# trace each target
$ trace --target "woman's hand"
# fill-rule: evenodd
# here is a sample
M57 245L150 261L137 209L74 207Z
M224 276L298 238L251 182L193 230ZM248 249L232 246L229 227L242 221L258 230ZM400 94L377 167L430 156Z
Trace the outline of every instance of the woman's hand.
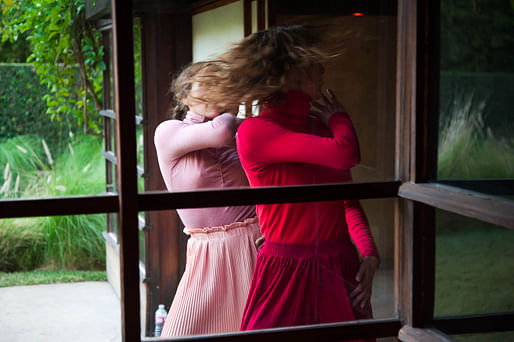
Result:
M312 113L316 116L320 118L325 124L328 124L328 120L333 113L340 112L345 112L343 105L339 102L331 90L327 89L326 94L328 95L322 94L322 102L318 101L313 101L311 104L314 110Z
M370 304L370 300L372 291L372 283L376 269L377 269L379 261L377 257L373 256L369 256L364 258L361 262L359 269L356 275L357 286L350 294L350 299L354 308L363 308Z
M265 239L264 235L261 235L260 237L255 240L255 245L258 251L259 250L264 246Z

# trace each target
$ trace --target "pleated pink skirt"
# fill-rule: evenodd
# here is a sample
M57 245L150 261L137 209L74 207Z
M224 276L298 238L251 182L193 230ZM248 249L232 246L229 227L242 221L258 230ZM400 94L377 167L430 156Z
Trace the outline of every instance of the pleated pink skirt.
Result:
M359 265L359 258L356 250L350 241L340 240L334 240L311 245L288 244L266 241L258 256L257 263L242 321L241 330L249 330L347 321L372 318L371 305L359 311L352 307L348 295L356 286L355 278ZM375 341L371 339L365 341Z
M187 246L186 268L180 281L161 334L166 337L229 332L239 330L242 316L256 262L257 252L255 241L260 235L258 220L256 217L241 222L237 222L226 226L203 229L183 229L187 234L191 234Z

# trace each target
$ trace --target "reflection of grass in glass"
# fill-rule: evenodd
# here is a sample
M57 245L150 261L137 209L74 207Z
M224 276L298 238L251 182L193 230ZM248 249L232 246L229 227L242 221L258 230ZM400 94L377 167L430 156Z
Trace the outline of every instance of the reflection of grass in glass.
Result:
M437 211L436 262L436 279L434 316L470 314L509 311L514 310L514 251L514 232L510 230L442 211ZM502 333L482 335L471 335L451 336L459 341L476 342L490 339L496 341L514 341L514 332Z
M448 315L473 314L514 310L514 247L514 232L478 221L437 210L436 273L435 316ZM457 98L440 128L438 159L438 179L514 178L514 142L498 137L484 124L483 117L486 103L477 101L471 96ZM451 336L460 341L480 341L490 338L496 341L514 341L514 332L481 335ZM505 125L513 125L510 121Z
M485 108L485 102L474 101L473 95L460 97L455 100L454 105L449 107L448 119L442 122L440 129L438 155L438 179L467 179L490 178L514 178L514 141L509 141L504 138L499 138L484 124L483 115ZM513 125L510 121L505 125Z
M437 236L436 299L435 314L442 315L471 314L514 310L514 255L514 232L507 229L489 227L481 228L467 225L467 229L441 232Z

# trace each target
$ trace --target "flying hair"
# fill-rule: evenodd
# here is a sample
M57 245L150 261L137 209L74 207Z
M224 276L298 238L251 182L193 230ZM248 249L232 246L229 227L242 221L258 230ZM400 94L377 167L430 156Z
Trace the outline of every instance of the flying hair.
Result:
M204 98L192 97L191 92L194 83L197 82L203 83L203 75L208 74L211 78L217 71L221 70L219 64L214 61L205 61L201 62L191 63L185 66L181 71L174 79L170 85L169 92L172 96L172 103L170 109L172 119L182 120L190 109L183 102L187 97L194 101L207 103Z
M215 62L219 68L213 72L207 71L195 77L208 86L208 91L203 100L223 106L232 103L252 103L256 101L259 106L271 102L290 89L290 77L293 72L306 72L311 66L321 63L334 56L320 47L324 44L322 32L315 27L297 26L272 27L266 30L257 32L232 45L230 49L221 55Z

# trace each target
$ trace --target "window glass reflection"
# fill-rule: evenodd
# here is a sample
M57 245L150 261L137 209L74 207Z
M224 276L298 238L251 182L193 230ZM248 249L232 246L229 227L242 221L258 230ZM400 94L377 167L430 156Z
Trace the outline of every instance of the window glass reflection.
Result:
M106 269L109 249L103 236L106 231L106 214L83 215L0 219L0 301L2 305L0 312L0 328L3 338L10 340L75 340L77 331L86 328L91 340L121 340L121 330L119 293L114 292L112 283L107 281ZM26 322L32 322L29 329Z
M447 212L438 210L436 218L436 276L435 315L454 315L509 311L514 309L514 294L511 289L514 284L514 277L511 271L514 266L514 231Z
M441 0L440 111L438 162L438 179L514 178L514 142L512 138L513 125L512 116L514 81L514 50L512 42L514 38L512 27L514 23L514 13L512 4L507 1L475 1L472 5L466 1ZM496 18L491 24L487 23L487 18Z
M162 332L163 336L171 336L179 329L186 329L190 335L230 331L238 331L244 315L245 304L250 293L250 279L256 282L254 267L260 264L274 265L281 269L258 281L274 283L264 286L268 288L280 287L281 279L285 277L295 295L301 295L301 301L312 303L314 312L323 312L328 304L321 304L318 294L309 292L314 288L322 289L325 294L335 291L343 291L349 307L353 298L348 298L359 282L355 278L363 259L375 245L380 257L380 265L372 275L371 290L371 306L374 318L394 317L394 230L393 226L394 200L364 200L361 207L367 218L366 224L348 221L348 230L344 212L337 239L326 242L321 231L315 234L314 243L299 245L265 240L264 247L255 241L260 234L245 234L246 230L263 228L256 219L246 223L201 228L187 227L173 219L174 211L148 212L150 220L163 220L162 215L168 215L168 225L161 227L154 226L148 233L148 240L153 251L147 256L145 290L142 300L142 309L147 312L146 336L154 335L153 316L159 304L164 304L167 311L172 314L165 323ZM304 263L326 269L322 273L306 271L300 273L305 288L299 288L290 281L294 275L288 274L287 263L294 263L305 253ZM329 205L344 205L343 200L329 202L287 203L282 206L301 206L321 220L313 229L324 224L319 207ZM318 318L312 317L308 306L299 305L294 314L284 312L281 319L298 317L299 310L303 310L302 319L310 319L312 323L319 323ZM278 297L267 297L267 301L275 308L284 303L285 294L281 290ZM343 320L364 319L354 314L362 311L360 307L349 312L352 317ZM280 253L280 265L267 263L266 258L277 257ZM257 248L264 256L264 261L255 258ZM282 326L292 326L300 324L284 320ZM290 236L294 235L299 226L290 226ZM226 309L220 310L210 306L214 302ZM224 208L205 208L200 210L220 211ZM328 261L332 271L322 266ZM168 261L159 264L155 262L164 258ZM367 244L366 239L374 239L372 245ZM213 263L217 265L213 275L208 270L213 271ZM230 279L230 286L221 285ZM202 316L206 309L211 315ZM184 271L183 266L184 258L187 258ZM187 252L182 250L187 242ZM233 320L234 326L226 325ZM195 209L187 209L192 214ZM239 295L243 300L235 300ZM339 282L343 286L338 289ZM218 325L210 323L214 320ZM199 275L198 269L203 270Z

